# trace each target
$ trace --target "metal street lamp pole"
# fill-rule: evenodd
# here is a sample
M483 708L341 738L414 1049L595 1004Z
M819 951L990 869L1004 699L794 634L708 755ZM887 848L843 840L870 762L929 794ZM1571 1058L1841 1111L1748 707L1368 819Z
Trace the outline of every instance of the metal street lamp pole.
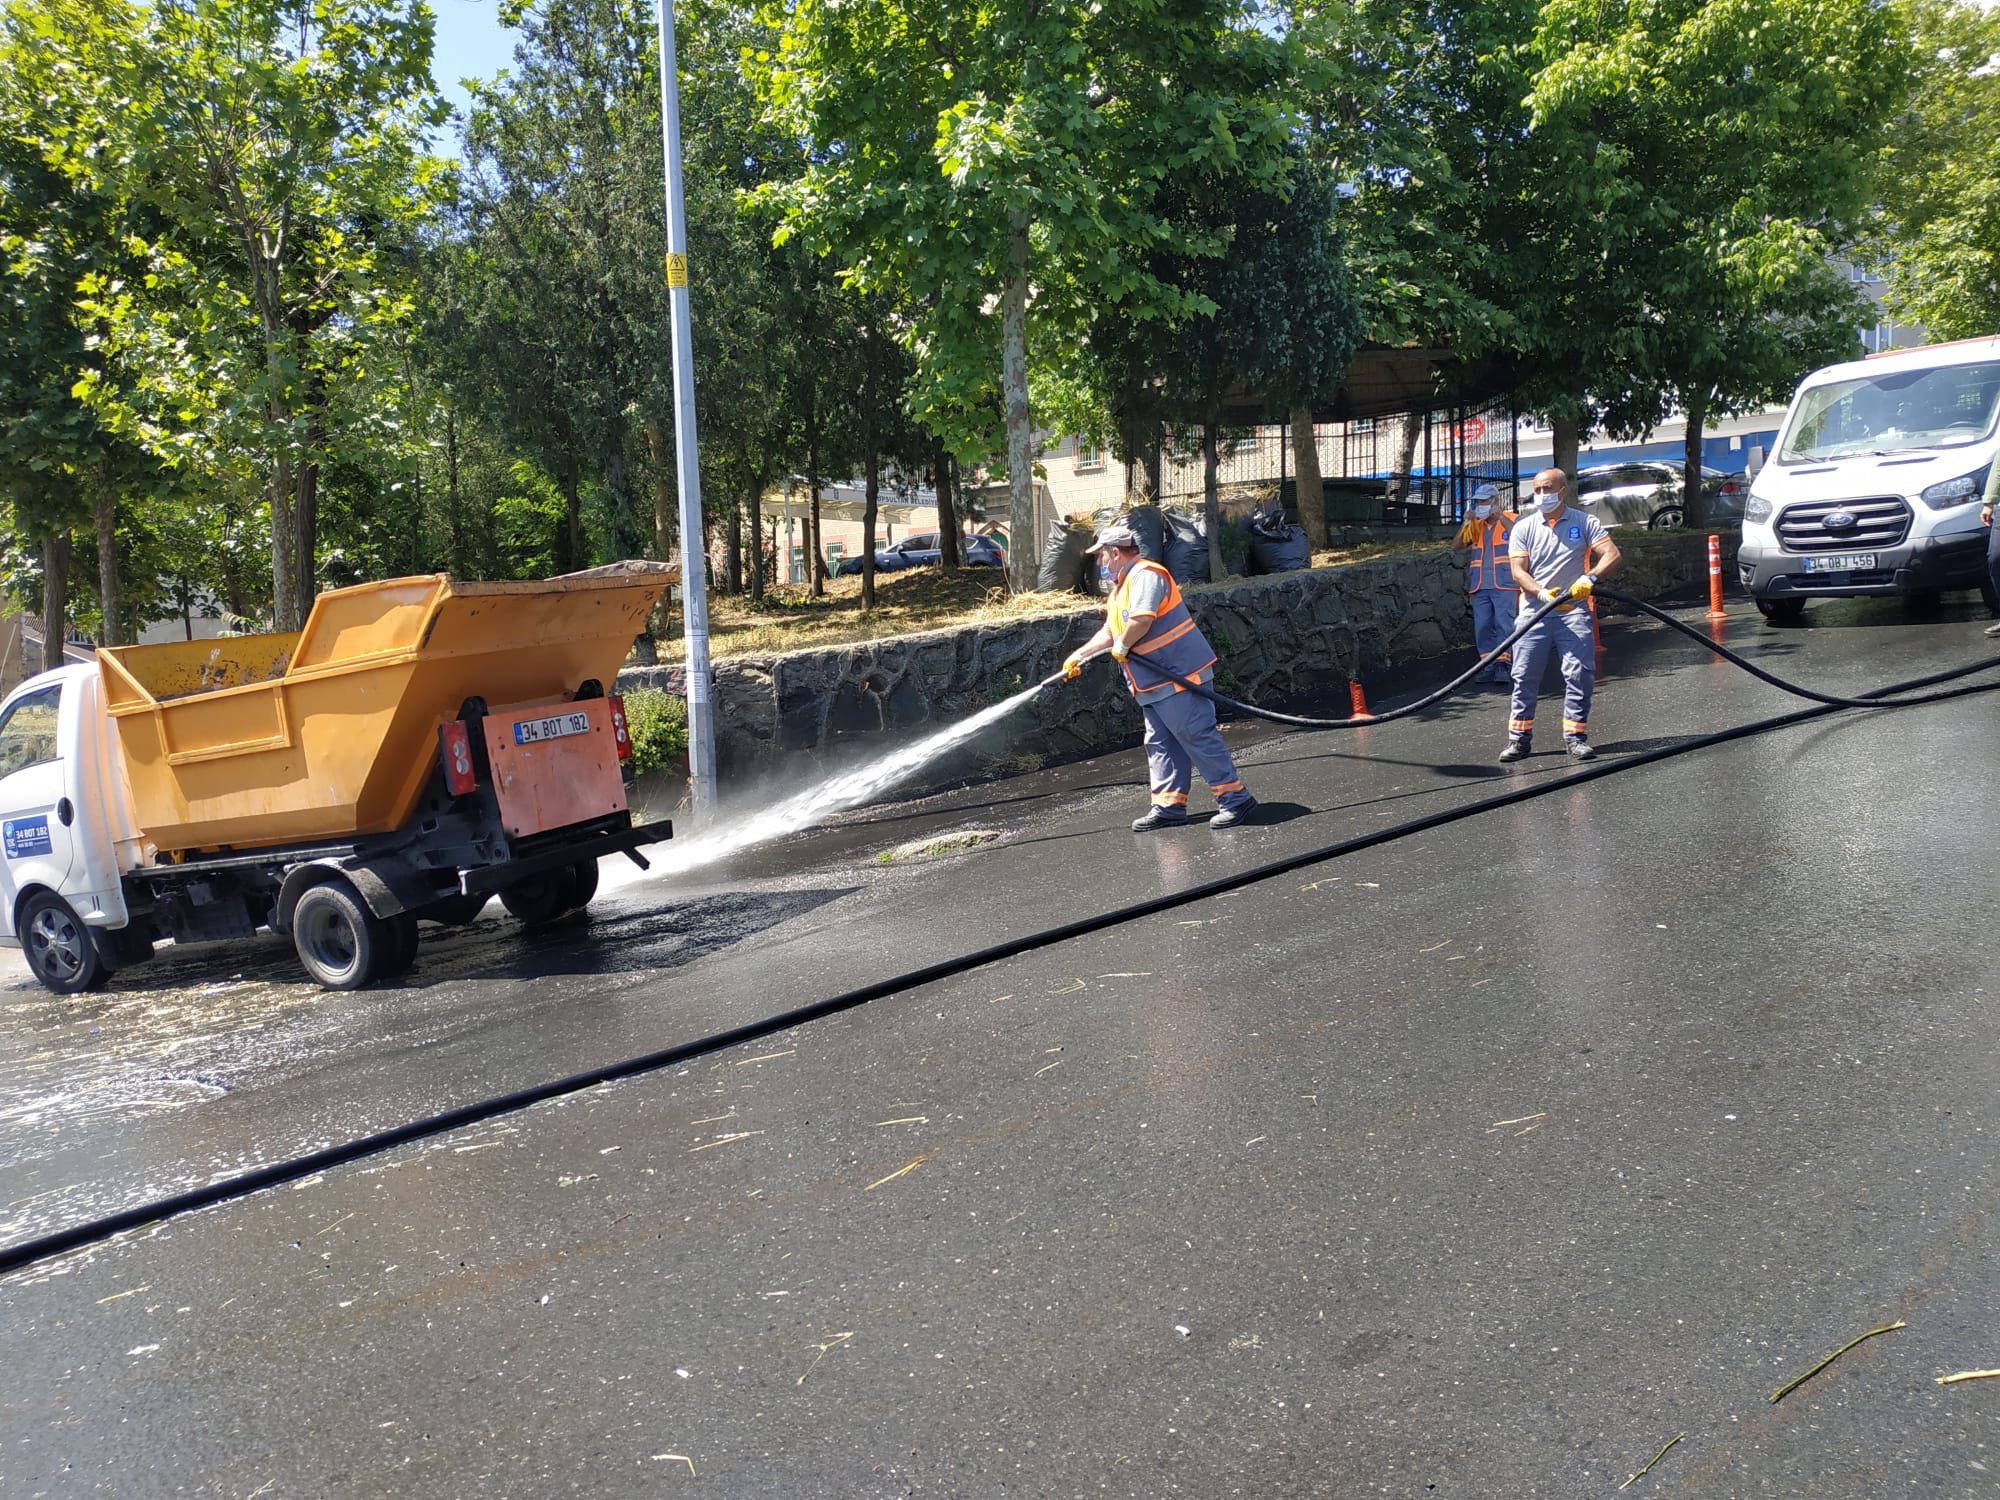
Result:
M715 811L716 785L714 723L710 676L705 550L695 425L690 299L687 269L687 233L683 189L676 54L671 0L656 0L662 109L667 247L666 265L672 322L675 429L681 547L681 588L684 622L691 792L695 823L704 821Z

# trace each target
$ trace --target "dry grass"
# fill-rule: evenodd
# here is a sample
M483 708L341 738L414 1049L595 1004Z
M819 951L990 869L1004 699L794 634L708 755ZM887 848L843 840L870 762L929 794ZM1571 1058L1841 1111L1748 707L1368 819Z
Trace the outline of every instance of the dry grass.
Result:
M814 599L803 586L773 588L761 604L742 596L710 594L710 658L750 657L869 641L993 620L1074 611L1095 601L1071 592L1008 594L1001 571L987 568L964 569L950 578L934 567L877 575L875 610L862 609L860 576L829 579L825 597ZM1420 554L1449 544L1428 537L1366 543L1314 554L1314 567ZM685 658L678 635L659 644L662 662Z

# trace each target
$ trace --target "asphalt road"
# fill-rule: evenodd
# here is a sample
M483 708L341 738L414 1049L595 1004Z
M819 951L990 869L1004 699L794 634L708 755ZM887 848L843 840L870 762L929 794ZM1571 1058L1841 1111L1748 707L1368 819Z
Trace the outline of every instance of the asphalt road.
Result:
M0 1283L0 1341L12 1363L0 1426L0 1494L978 1496L1609 1495L1676 1433L1687 1434L1628 1494L1873 1496L2000 1494L2000 1379L1936 1385L1937 1375L2000 1365L2000 1277L1991 1249L2000 967L1978 940L1994 927L2000 782L1994 698L1835 717L1640 767L1085 936L35 1266ZM1497 767L1505 698L1488 688L1421 720L1324 735L1231 728L1265 823L1134 837L1142 766L1125 754L849 817L676 882L632 881L601 897L592 922L529 938L503 916L432 934L408 983L348 997L306 989L281 944L172 955L84 1001L56 1001L16 975L0 993L0 1245L450 1106L700 1036L992 943L1571 772L1551 731L1524 768ZM1655 626L1613 621L1593 731L1607 758L1787 710L1791 701ZM1802 630L1732 619L1724 637L1786 676L1850 693L1990 653L1968 610L1911 623L1892 605L1818 605ZM1783 1400L1769 1394L1857 1335L1897 1321Z

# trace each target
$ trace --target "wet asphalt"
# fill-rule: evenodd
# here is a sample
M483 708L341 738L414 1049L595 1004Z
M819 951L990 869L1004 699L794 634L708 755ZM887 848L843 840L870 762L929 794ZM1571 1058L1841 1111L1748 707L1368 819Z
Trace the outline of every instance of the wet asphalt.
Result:
M1847 713L1643 767L1257 882L43 1263L0 1282L0 1341L12 1363L0 1426L0 1494L976 1496L1612 1495L1669 1439L1686 1434L1627 1494L1876 1496L2000 1494L2000 1379L1937 1385L1947 1373L2000 1366L2000 1279L1992 1249L2000 967L1992 955L2000 769L1994 695L1898 712ZM1240 830L1125 831L1145 800L1137 754L1114 755L861 813L675 882L610 883L588 922L531 937L502 915L427 935L407 983L347 997L307 989L281 943L173 954L83 1001L41 995L14 962L0 991L0 1245L445 1108L700 1037L960 953L1570 773L1545 699L1542 753L1515 770L1496 766L1506 700L1486 687L1417 720L1318 735L1230 726L1265 820ZM1593 732L1607 760L1797 706L1659 626L1611 619ZM1781 675L1851 693L1990 654L1970 609L1913 622L1893 604L1819 604L1797 630L1734 615L1723 637ZM1898 1321L1782 1400L1770 1393L1854 1337ZM1373 687L1381 708L1440 680L1434 665Z

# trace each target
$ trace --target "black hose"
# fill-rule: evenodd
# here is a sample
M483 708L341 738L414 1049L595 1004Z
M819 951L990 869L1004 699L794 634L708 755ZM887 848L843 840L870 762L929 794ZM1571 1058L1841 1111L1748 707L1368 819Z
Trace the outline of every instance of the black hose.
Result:
M649 1073L861 1006L875 1000L1029 952L1180 907L1435 828L1702 749L1831 715L1850 704L1845 700L1791 712L1578 769L1231 875L1015 938L711 1035L449 1110L0 1249L0 1276L88 1245L357 1161L378 1153L603 1084ZM1994 664L1983 662L1888 686L1852 703L1875 707L1883 698L1949 681ZM2000 689L2000 682L1947 689L1902 703L1933 702Z
M1329 719L1290 715L1252 705L1223 694L1197 680L1181 677L1155 664L1144 652L1131 652L1162 680L1153 687L1171 682L1206 699L1252 717L1291 726L1322 729L1367 727L1418 713L1456 690L1497 659L1564 600L1547 600L1517 624L1513 632L1466 671L1415 702L1379 714ZM1633 595L1599 585L1594 593L1629 605L1661 621L1764 682L1794 696L1835 708L1856 707L1874 708L1913 706L1938 701L1938 695L1907 697L1885 695L2000 667L2000 655L1952 671L1855 698L1826 694L1788 682L1729 649L1710 636Z

